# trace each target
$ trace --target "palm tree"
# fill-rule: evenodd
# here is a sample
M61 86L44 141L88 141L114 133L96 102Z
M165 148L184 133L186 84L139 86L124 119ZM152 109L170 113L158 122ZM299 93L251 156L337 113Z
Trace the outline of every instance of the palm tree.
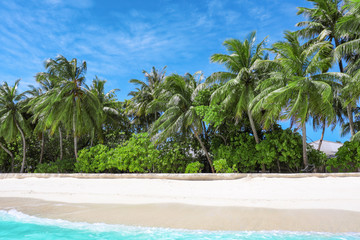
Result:
M91 147L93 143L93 137L96 131L98 133L102 142L103 142L103 132L102 130L103 124L109 123L112 124L116 124L120 113L118 112L117 107L116 91L119 91L119 89L113 89L106 93L105 92L105 86L106 80L101 80L96 76L92 83L91 87L87 87L87 90L91 92L98 100L100 105L99 111L101 112L102 119L97 123L101 124L92 130Z
M157 101L159 95L158 90L159 86L164 82L166 71L166 66L162 70L157 70L154 66L149 74L147 71L143 70L143 73L146 79L146 82L139 80L135 79L131 79L130 82L138 86L135 91L130 92L129 94L132 98L127 108L127 112L135 116L135 120L144 118L146 119L147 129L151 123L151 122L155 121L160 114L161 108L159 105L163 105L161 101ZM153 114L153 118L151 120L150 114Z
M0 135L7 141L14 141L20 132L22 141L23 153L23 158L20 173L23 173L24 171L26 159L26 143L24 130L27 129L26 120L22 114L24 105L22 101L25 97L25 93L18 93L18 90L17 90L20 80L17 80L12 88L6 81L0 87Z
M223 107L229 111L234 113L236 119L242 118L243 114L246 113L249 120L253 135L257 144L260 142L253 116L255 114L251 111L250 104L257 94L256 89L258 84L261 80L262 74L257 68L256 61L265 57L264 50L265 39L255 46L256 32L253 32L242 42L236 39L231 39L224 41L223 45L227 48L228 54L215 54L211 56L211 61L224 64L229 72L219 72L212 74L208 80L210 82L219 81L224 84L213 93L211 99L211 104L217 104L220 102ZM265 171L265 167L263 165L261 170Z
M346 9L341 7L344 1L340 0L307 0L313 3L314 7L310 8L299 7L298 15L302 15L306 17L307 21L300 22L296 25L304 28L298 31L300 36L307 39L312 39L316 38L317 41L321 41L325 40L335 44L333 44L333 49L338 47L347 40L345 36L339 31L337 25L345 15ZM354 131L353 116L352 111L353 105L349 102L346 107L347 113L348 118L352 137L355 133ZM345 70L341 57L337 58L340 72L344 74ZM343 82L343 87L347 84Z
M322 71L328 68L332 61L332 57L324 58L324 53L332 46L327 42L317 42L313 44L305 44L301 45L298 34L299 33L286 31L285 34L286 41L280 42L273 44L272 51L277 55L273 61L260 61L259 64L272 64L277 66L278 70L271 75L272 77L266 80L261 84L267 87L262 89L264 93L262 101L259 101L254 108L264 107L273 113L271 115L280 115L284 118L288 119L292 119L302 128L303 142L303 161L306 168L308 161L306 151L307 146L306 141L306 123L313 112L317 114L320 110L326 116L331 116L335 114L332 105L332 86L334 77L330 74L325 75ZM272 86L276 86L275 90Z
M202 83L202 75L198 72L193 75L187 73L184 77L177 74L172 74L166 78L162 86L164 90L159 98L167 99L166 110L153 124L150 130L156 142L161 142L179 133L185 135L191 134L197 139L202 149L206 156L212 172L215 172L210 156L201 138L204 133L203 130L203 122L197 113L194 101L199 91L205 88L205 83Z
M55 59L50 59L46 61L45 66L49 75L60 80L57 87L47 92L38 103L37 109L38 115L43 114L46 118L47 126L51 126L50 130L54 132L55 128L56 130L61 122L67 130L72 132L74 137L74 152L76 160L78 156L77 142L80 135L99 125L99 122L101 118L100 106L99 101L93 93L85 88L85 83L86 63L85 61L78 65L78 61L75 58L69 61L64 57L60 55Z

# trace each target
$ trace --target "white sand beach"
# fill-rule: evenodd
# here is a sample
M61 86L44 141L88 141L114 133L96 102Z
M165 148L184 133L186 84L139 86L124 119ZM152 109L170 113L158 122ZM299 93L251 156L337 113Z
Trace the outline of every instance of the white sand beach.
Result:
M187 175L142 175L141 177L121 175L64 175L6 174L0 175L0 209L9 209L14 208L25 213L43 217L67 219L73 221L102 222L143 226L185 228L191 229L230 230L283 230L306 231L347 232L360 232L360 173L343 175L339 174L317 175L239 175L191 177ZM202 180L207 178L216 180Z

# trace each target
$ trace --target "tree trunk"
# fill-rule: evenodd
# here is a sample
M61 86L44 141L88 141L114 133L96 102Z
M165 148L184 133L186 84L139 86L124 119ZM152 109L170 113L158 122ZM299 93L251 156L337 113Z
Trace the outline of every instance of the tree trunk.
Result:
M61 127L59 127L59 137L60 151L60 162L63 158L63 145L62 134Z
M11 158L11 171L13 174L14 170L14 156L9 149L7 149L0 141L0 146Z
M194 133L202 148L205 153L207 159L210 165L212 173L216 173L215 172L212 161L210 158L210 157L206 148L201 140L201 139L195 131Z
M324 136L326 126L326 122L324 119L323 124L322 134L319 142L318 149L320 151Z
M352 108L350 104L348 104L347 107L347 112L349 121L349 125L351 134L351 136L354 136L355 134L354 124L353 119Z
M76 117L75 110L74 108L73 119L73 124L74 140L74 150L75 156L76 162L78 157L77 150L77 141L76 126Z
M260 142L258 137L255 125L253 120L252 115L250 110L248 110L248 115L250 123L254 138L255 138L256 144L258 144Z
M346 107L347 109L347 113L349 121L349 124L351 135L352 136L356 135L355 134L353 119L352 107L349 103ZM339 60L338 64L341 73L344 73L344 70L342 60ZM340 45L338 40L335 38L334 37L335 43L335 47L339 46Z
M23 147L23 159L21 168L20 173L23 173L24 171L25 164L26 160L26 143L25 136L23 131L17 122L16 121L16 125L21 135Z
M41 139L41 150L39 163L41 164L42 162L44 152L44 148L45 142L44 132L42 132Z
M252 114L249 108L248 113L248 115L250 123L254 138L255 138L256 144L259 144L259 139L256 129L252 116ZM263 164L261 164L262 172L265 173L266 171L265 165Z
M306 168L308 165L307 151L306 134L306 124L305 121L302 125L302 136L303 152L303 159L304 167Z

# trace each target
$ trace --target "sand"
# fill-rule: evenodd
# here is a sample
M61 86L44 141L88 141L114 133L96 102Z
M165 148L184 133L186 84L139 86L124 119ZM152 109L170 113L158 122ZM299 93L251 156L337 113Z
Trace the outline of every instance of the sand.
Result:
M72 221L99 222L140 226L216 230L277 230L300 231L342 232L360 232L360 174L338 175L334 174L322 175L235 175L188 177L191 175L140 175L142 177L113 175L16 175L0 175L0 209L16 209L27 214L54 219L58 218Z

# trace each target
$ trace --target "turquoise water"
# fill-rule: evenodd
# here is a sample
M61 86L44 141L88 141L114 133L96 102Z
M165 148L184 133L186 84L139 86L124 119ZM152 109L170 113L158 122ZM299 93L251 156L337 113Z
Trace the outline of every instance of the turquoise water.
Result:
M118 225L79 223L75 223L63 220L57 220L47 219L30 216L14 210L4 211L0 210L0 240L20 240L24 239L29 240L35 240L44 239L48 240L63 239L82 240L103 239L131 239L135 240L172 239L182 240L199 239L218 239L222 240L235 239L278 239L282 240L323 239L360 239L360 233L334 234L325 233L285 232L276 231L266 232L238 232L216 231L199 231L181 230L154 228L131 227Z

